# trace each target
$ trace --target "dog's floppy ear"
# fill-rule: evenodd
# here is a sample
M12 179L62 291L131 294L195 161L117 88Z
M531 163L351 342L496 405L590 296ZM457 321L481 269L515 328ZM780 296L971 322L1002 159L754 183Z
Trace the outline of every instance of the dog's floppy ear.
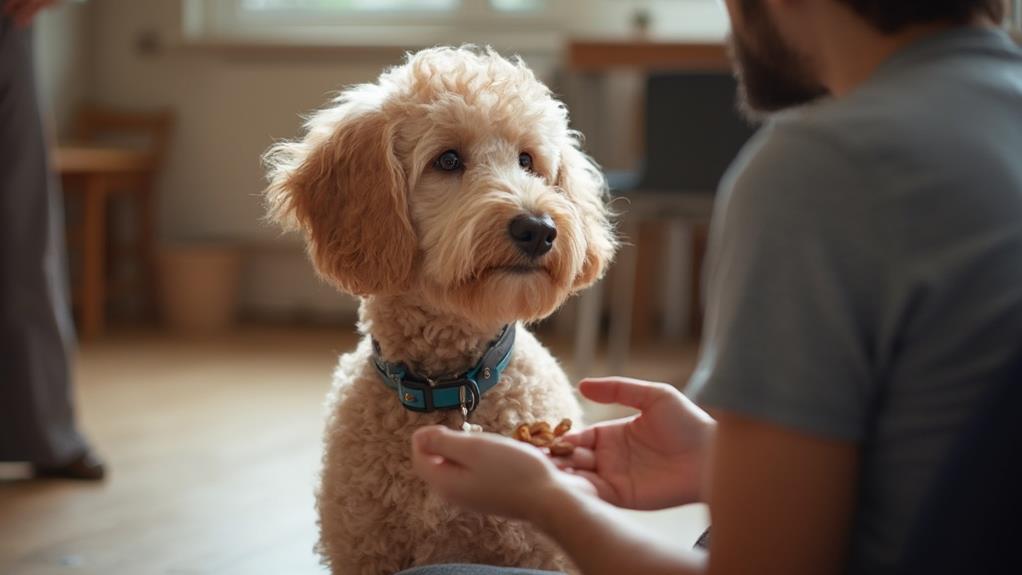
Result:
M340 101L337 106L319 111L309 119L304 140L277 144L266 155L270 183L265 193L269 217L287 228L304 230L310 255L319 274L344 291L356 295L395 293L406 290L412 271L416 250L416 239L408 214L405 175L391 145L396 126L378 109L353 109L352 103Z
M601 170L591 159L580 151L576 139L572 138L561 147L561 161L555 185L574 200L582 218L586 242L586 256L582 267L575 279L572 290L577 291L586 288L601 278L607 266L613 258L617 246L617 242L611 221L611 214L607 206L608 192L606 182Z

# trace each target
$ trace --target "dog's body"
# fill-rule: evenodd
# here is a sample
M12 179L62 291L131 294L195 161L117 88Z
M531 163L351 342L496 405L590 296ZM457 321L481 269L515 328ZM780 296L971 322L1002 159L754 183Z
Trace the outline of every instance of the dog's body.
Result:
M487 431L508 435L522 422L580 420L581 412L572 389L556 361L519 323L545 318L571 294L597 280L614 253L615 242L604 202L605 188L601 173L579 150L563 107L521 62L507 61L490 51L438 48L411 55L405 65L386 72L377 84L354 87L310 119L304 140L277 145L268 155L271 171L267 197L272 217L305 231L311 257L321 275L345 291L362 297L360 329L365 337L355 352L342 356L330 400L322 481L318 494L321 535L318 547L334 573L388 574L411 566L444 562L463 562L567 570L571 565L555 546L529 525L454 509L429 491L410 469L410 436L417 427L438 423L460 428L460 411L415 412L407 410L373 365L373 355L432 379L462 373L477 362L506 324L518 324L515 348L498 384L482 396L470 420Z
M459 411L420 414L401 408L393 391L383 385L370 360L372 347L367 337L355 352L343 356L335 376L335 388L331 397L322 483L318 496L321 533L319 548L335 573L392 573L415 565L461 562L566 570L569 566L556 549L529 525L452 508L436 496L412 473L410 461L410 436L420 426L438 423L456 427L462 423ZM514 353L499 385L485 395L470 420L487 431L508 435L522 421L555 421L568 416L577 422L581 412L565 375L551 355L526 330L519 328ZM474 337L451 325L442 327L436 339L399 337L395 340L376 339L384 349L426 348L422 360L437 367L436 374L459 371L476 360L479 354L463 353L461 359L436 360L434 346L445 348ZM440 327L432 323L409 326L413 333ZM363 317L373 314L373 303L363 306Z

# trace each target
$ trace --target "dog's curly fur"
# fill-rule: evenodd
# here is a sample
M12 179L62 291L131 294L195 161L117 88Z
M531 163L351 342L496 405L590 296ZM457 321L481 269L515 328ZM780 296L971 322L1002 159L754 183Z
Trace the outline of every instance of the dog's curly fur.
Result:
M270 217L305 234L311 259L320 275L344 291L361 297L359 329L365 337L356 350L340 359L329 400L322 477L317 499L321 535L318 548L334 573L388 574L416 565L454 561L564 570L571 566L556 547L526 524L454 509L429 491L410 468L410 436L417 427L438 423L456 427L462 422L456 412L422 414L405 410L371 366L372 337L386 360L405 362L418 373L435 376L462 372L474 364L505 323L537 321L553 312L568 296L598 280L613 255L616 243L605 201L606 190L601 171L580 150L579 136L569 129L566 109L520 60L506 60L488 48L432 48L409 56L403 65L384 72L376 83L352 87L308 119L303 139L276 145L266 154L270 183L265 193ZM580 419L581 410L558 362L521 326L512 359L499 384L484 396L472 420L490 432L509 434L521 421ZM537 261L517 251L507 231L511 218L527 213L550 215L558 231L552 250ZM465 164L460 171L446 173L434 164L446 150L457 150ZM532 171L518 165L522 151L533 156Z

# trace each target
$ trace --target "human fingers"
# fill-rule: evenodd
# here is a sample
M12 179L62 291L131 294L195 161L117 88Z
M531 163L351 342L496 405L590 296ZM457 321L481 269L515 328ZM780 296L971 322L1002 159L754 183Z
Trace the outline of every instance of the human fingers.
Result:
M651 382L627 378L610 377L612 378L590 378L582 380L579 385L580 392L587 398L598 403L609 404L619 404L635 408L644 411L660 400L671 395L679 392L667 384Z
M464 479L465 469L458 464L435 453L432 445L434 436L438 431L433 428L424 428L417 431L412 437L412 461L413 469L418 475L435 489L443 493L449 493L455 490Z
M561 437L561 439L568 442L577 447L584 447L590 449L595 449L597 438L596 426L591 426L579 431L570 432Z
M450 461L461 464L477 459L480 451L480 444L485 441L481 434L470 434L462 432L455 432L443 426L435 425L421 428L414 433L412 439L413 447L425 455L438 456Z
M596 459L595 454L592 450L585 448L577 447L570 456L560 456L551 458L554 463L559 469L592 470L596 470Z

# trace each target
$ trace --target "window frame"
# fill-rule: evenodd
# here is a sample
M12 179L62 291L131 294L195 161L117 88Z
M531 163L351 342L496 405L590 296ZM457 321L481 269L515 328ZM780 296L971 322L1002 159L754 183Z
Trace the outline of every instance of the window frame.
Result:
M523 11L502 11L493 7L488 0L461 0L460 6L451 10L409 10L353 11L299 11L282 16L278 14L259 14L243 9L241 0L183 0L183 32L185 39L194 41L263 42L282 44L296 44L411 47L445 43L456 37L466 42L498 44L502 38L512 37L545 46L557 40L565 14L564 3L543 0L543 6L535 10ZM496 38L498 42L490 42L487 38Z

